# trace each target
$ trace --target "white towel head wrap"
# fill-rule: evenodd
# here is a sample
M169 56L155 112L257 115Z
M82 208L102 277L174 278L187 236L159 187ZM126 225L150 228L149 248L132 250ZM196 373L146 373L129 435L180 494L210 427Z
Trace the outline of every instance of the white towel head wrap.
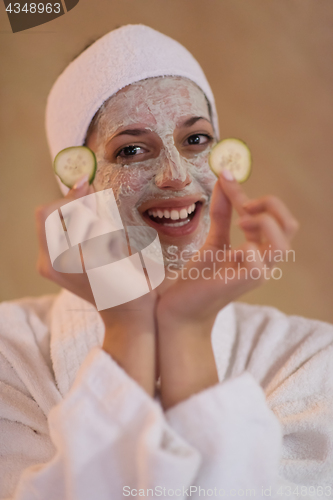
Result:
M74 60L57 79L48 96L46 112L46 132L52 159L64 148L83 144L91 121L97 111L106 100L125 86L148 78L162 76L180 76L190 79L199 86L210 103L213 125L218 138L218 121L213 93L201 68L190 52L175 40L144 25L127 25L108 33L94 43ZM68 188L59 181L62 192L66 195Z

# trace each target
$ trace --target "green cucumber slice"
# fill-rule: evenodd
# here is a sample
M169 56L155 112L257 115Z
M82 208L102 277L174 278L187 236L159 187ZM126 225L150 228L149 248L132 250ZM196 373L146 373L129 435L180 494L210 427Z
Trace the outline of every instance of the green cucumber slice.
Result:
M231 171L237 181L241 183L247 180L250 175L252 162L251 153L247 145L241 140L234 138L229 138L222 140L215 145L211 151L209 157L209 163L212 170L218 177L222 170L226 168Z
M97 167L97 161L94 152L86 146L77 146L73 147L69 147L62 150L56 155L54 162L54 170L63 184L70 188L74 186L76 182L86 174L88 176L89 184L93 183Z

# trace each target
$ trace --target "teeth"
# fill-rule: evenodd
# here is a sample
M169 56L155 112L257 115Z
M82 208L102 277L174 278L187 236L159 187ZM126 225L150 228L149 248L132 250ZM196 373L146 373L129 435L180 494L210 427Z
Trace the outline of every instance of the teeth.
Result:
M170 211L166 209L149 209L148 211L148 215L155 217L163 218L170 218L173 220L186 219L190 213L191 214L194 211L196 207L195 203L193 203L193 204L187 207L180 210L174 209ZM183 226L183 223L179 224ZM175 226L175 223L171 225Z
M179 215L179 214L178 210L173 209L172 211L171 209L171 218L172 220L176 220L180 218Z
M178 222L176 223L171 223L173 224L167 223L162 224L165 226L178 227L183 226L190 222L190 221L188 218L187 220Z
M195 203L194 203L189 207L187 208L188 214L192 213L195 209Z

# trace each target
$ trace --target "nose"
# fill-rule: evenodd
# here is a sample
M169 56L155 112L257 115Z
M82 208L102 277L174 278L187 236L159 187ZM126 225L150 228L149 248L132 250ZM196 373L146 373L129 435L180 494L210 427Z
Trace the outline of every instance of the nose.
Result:
M161 167L155 177L155 182L156 186L162 189L170 189L179 190L183 189L187 186L192 182L186 163L179 157L177 159L171 158L168 154L162 161Z

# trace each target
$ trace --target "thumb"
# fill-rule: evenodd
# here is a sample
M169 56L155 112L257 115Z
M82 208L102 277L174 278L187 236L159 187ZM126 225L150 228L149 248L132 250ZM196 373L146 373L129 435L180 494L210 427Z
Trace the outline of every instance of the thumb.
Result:
M230 232L232 209L231 203L223 191L220 182L217 181L213 190L210 208L210 216L211 220L210 229L206 242L210 246L221 247L224 245L229 245L230 241Z
M69 201L79 198L88 194L91 194L93 191L93 189L91 185L90 186L88 180L89 178L87 174L85 174L80 178L70 190L64 198L64 200Z
M82 199L83 203L79 202L72 206L71 203L82 198L83 199L94 192L93 186L88 183L89 176L86 174L80 178L61 201L59 208L59 214L65 230L68 230L69 220L75 221L76 231L86 231L90 223L91 225L91 219L87 216L91 209L91 204L86 205ZM83 241L82 237L80 241Z

